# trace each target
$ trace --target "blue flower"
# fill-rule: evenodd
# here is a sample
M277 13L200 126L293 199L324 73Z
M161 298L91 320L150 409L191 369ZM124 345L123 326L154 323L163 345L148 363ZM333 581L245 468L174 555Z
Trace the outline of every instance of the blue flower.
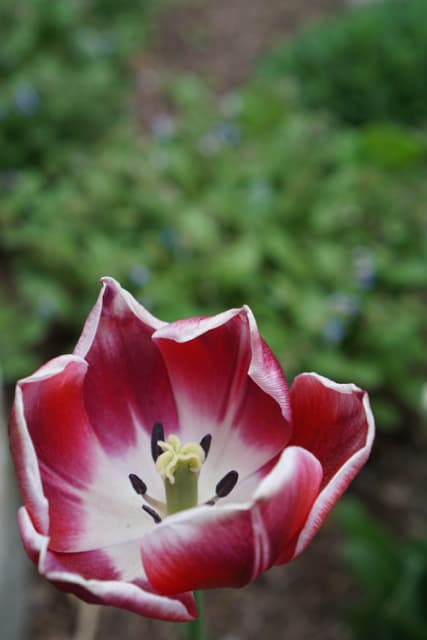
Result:
M361 289L368 290L372 289L376 283L376 263L375 256L372 251L365 247L360 247L355 250L353 262L354 262L354 276L357 284Z
M13 98L14 103L18 111L24 115L29 116L34 114L38 109L40 105L40 97L38 91L33 85L27 83L19 86L14 93Z
M148 283L151 277L151 273L148 267L142 264L137 264L130 269L129 276L129 280L133 285L138 286L143 286Z
M344 338L346 334L346 329L344 323L340 319L336 318L332 318L327 321L323 329L323 335L326 340L331 343L336 344L341 343Z

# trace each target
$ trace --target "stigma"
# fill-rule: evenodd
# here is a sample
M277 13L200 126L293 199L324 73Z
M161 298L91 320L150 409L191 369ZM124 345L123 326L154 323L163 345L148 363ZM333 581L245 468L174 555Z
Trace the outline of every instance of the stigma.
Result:
M206 456L205 449L199 444L195 442L190 442L182 445L180 439L177 435L173 434L168 436L167 441L161 440L157 440L157 446L161 449L162 453L156 458L156 469L163 479L171 484L175 484L176 476L179 469L195 473L199 473Z

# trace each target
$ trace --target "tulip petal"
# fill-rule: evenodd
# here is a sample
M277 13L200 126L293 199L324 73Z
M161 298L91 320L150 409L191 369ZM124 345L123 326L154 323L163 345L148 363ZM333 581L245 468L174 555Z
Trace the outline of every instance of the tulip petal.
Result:
M52 411L45 410L48 420L33 420L32 416L37 413L39 417L43 414L43 401L38 395L38 389L46 385L51 388L51 381L55 379L70 379L78 373L83 375L87 364L76 356L62 356L49 362L28 378L20 381L17 386L14 405L10 422L10 441L19 483L24 500L39 531L44 533L48 532L49 522L48 503L44 494L39 466L40 461L51 464L61 473L68 468L70 459L75 459L75 466L70 471L71 482L73 482L72 472L75 471L75 478L85 478L91 473L87 463L91 456L81 456L82 451L89 452L90 433L84 428L85 420L81 432L82 418L78 408L71 407L66 417L71 429L68 431L61 419L63 415L62 405L64 385L59 384L56 392L52 394ZM33 428L28 429L28 417ZM34 440L38 441L36 447L32 444Z
M123 608L142 615L173 621L182 621L191 620L198 616L192 593L180 593L171 598L157 594L144 576L127 580L123 578L123 568L119 560L123 560L128 566L130 558L137 556L137 550L131 553L127 550L115 553L114 549L100 550L75 554L63 554L51 552L48 546L48 538L40 534L35 530L27 510L23 506L18 513L20 533L27 553L38 566L39 571L63 591L71 592L90 603L104 604ZM139 560L138 565L142 568Z
M293 442L310 450L322 464L324 475L320 494L314 503L306 523L298 538L295 555L302 553L324 521L330 510L368 459L373 443L375 427L367 393L352 384L341 385L315 374L303 374L296 379L291 390L291 398L295 427Z
M151 338L153 332L165 324L151 315L111 278L103 278L103 287L97 302L88 319L74 353L85 359L89 365L85 383L85 403L89 419L101 443L110 456L119 458L131 448L136 448L140 430L149 435L155 422L160 421L176 431L177 420L176 411L168 377L161 355Z
M183 591L227 586L240 587L248 583L253 575L254 543L249 509L226 506L221 509L213 507L201 507L197 510L188 511L167 519L150 534L145 536L141 552L145 570L150 581L159 592L168 595Z
M295 446L285 450L274 470L263 479L256 493L254 504L203 507L172 516L145 535L142 551L143 563L149 580L160 593L171 594L192 589L223 587L241 587L252 580L277 561L278 557L289 557L294 549L297 533L303 525L318 491L322 474L319 462L309 453Z
M178 412L181 440L186 441L199 440L206 434L212 434L212 444L200 477L201 499L208 499L219 479L231 469L238 470L241 479L254 471L275 455L284 447L290 436L290 414L287 385L282 372L272 353L260 337L252 313L246 306L206 318L194 318L171 323L157 330L152 336L162 354L169 374Z
M39 462L46 465L75 486L90 479L92 472L92 457L99 444L88 422L82 400L82 384L88 365L82 360L74 356L65 356L56 361L52 361L33 375L19 382L18 387L20 393L19 404L22 408L22 417L21 430L28 429Z
M291 440L291 444L302 447L313 453L321 463L323 468L323 486L325 486L335 474L352 455L365 447L369 429L369 421L363 400L366 394L353 384L338 384L316 374L301 374L295 378L290 393L292 407L294 428Z
M33 375L21 381L18 385L11 427L11 443L19 480L25 503L38 530L50 537L50 546L58 551L83 551L140 538L146 529L154 525L151 518L141 511L141 498L136 495L128 479L129 470L144 469L144 462L155 478L150 488L164 491L161 480L154 471L154 464L150 457L148 439L145 447L133 451L130 458L123 457L128 469L122 469L116 458L108 458L87 418L83 397L83 386L88 364L77 356L64 356L50 362Z
M258 573L265 570L272 564L282 564L290 560L293 555L298 535L305 522L314 502L318 495L322 480L322 469L318 460L306 450L292 446L285 449L276 465L260 484L255 494L255 502L258 521L258 530L263 531L268 544L267 565L260 567Z

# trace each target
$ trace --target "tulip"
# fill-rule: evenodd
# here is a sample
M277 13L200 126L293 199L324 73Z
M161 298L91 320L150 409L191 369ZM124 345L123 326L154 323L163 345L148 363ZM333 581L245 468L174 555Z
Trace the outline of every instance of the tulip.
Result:
M18 383L10 427L11 446L24 503L18 515L20 533L27 553L41 573L63 590L74 593L89 602L115 605L144 615L169 620L193 620L197 615L192 590L244 586L270 567L289 562L306 548L332 507L367 460L372 445L374 425L367 394L352 384L338 384L312 372L297 376L289 390L279 364L259 334L253 314L247 306L210 317L198 317L167 323L157 320L111 278L104 278L102 292L88 318L73 354L57 357Z

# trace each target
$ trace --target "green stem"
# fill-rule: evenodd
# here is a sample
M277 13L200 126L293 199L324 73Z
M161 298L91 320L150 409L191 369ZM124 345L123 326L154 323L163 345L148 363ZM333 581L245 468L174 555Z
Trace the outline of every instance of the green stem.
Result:
M181 624L181 640L206 640L207 636L206 636L204 627L203 604L202 592L198 591L195 591L194 594L199 616L195 621Z

